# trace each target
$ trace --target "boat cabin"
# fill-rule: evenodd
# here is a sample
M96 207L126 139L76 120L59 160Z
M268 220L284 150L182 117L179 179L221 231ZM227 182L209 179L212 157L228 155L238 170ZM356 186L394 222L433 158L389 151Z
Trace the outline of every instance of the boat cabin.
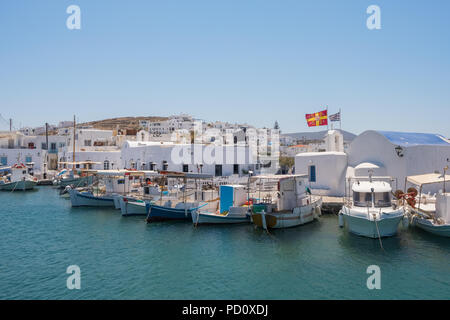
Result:
M353 205L359 207L390 207L392 204L391 200L391 196L392 188L389 183L382 181L358 181L353 184L352 188L353 196Z
M10 175L11 182L14 182L23 180L28 177L28 167L25 165L21 163L20 164L16 164L11 167L11 177Z

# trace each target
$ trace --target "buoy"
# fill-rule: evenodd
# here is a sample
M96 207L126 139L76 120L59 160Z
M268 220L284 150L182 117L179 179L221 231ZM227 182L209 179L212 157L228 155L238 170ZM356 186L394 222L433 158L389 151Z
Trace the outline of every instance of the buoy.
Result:
M316 219L321 216L321 208L318 206L317 205L314 209L314 216Z
M338 217L339 227L344 227L344 220L342 212L339 212Z

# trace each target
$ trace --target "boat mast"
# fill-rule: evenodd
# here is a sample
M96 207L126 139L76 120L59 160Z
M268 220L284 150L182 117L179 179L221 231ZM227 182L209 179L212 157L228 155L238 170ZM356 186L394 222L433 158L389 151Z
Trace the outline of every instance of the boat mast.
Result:
M76 127L76 119L74 114L73 129L73 151L72 160L73 164L72 169L74 175L75 172L75 143Z

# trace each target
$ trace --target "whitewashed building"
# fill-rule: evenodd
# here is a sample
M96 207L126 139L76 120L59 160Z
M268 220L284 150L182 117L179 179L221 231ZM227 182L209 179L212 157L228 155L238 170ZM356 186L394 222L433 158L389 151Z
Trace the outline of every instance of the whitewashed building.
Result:
M308 173L310 177L312 190L316 193L334 196L341 196L345 194L346 178L362 176L368 176L368 168L370 168L375 176L387 176L392 177L393 188L403 190L405 186L405 177L413 175L437 172L442 173L445 166L450 165L450 142L438 134L377 131L370 130L362 133L352 141L346 153L334 151L330 152L306 153L298 154L295 159L295 167L296 173Z
M122 164L123 168L133 168L143 170L164 170L185 172L204 173L219 176L242 175L247 174L248 170L254 170L255 165L248 147L234 146L222 146L195 144L181 144L133 141L127 141L122 148Z

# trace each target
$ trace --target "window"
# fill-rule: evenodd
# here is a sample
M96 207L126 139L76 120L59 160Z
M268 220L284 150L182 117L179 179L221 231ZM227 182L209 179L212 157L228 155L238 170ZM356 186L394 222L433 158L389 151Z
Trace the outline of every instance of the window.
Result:
M109 170L110 166L110 162L107 160L105 160L104 163L104 170Z
M156 163L152 162L150 162L149 166L150 164L150 169L151 171L155 171L156 167Z
M51 143L51 150L56 150L57 149L56 144L57 143Z
M312 165L314 166L309 166L309 171L308 169L309 175L309 182L316 182L316 166Z
M215 176L222 176L222 165L215 165Z
M28 148L30 149L34 149L35 147L34 143L33 142L29 142L31 143L28 143Z
M391 206L391 200L390 193L388 192L376 192L378 193L374 193L374 199L376 208L377 207L387 207Z
M26 156L25 161L27 163L31 163L32 161L32 157L30 156Z
M167 171L168 169L168 165L167 161L163 161L162 165L162 169L163 171Z
M366 207L367 205L371 205L371 193L369 192L354 192L353 195L354 206Z
M184 164L183 167L183 172L189 172L189 166L186 164Z
M46 143L41 143L41 148L42 150L46 150L47 148L47 147Z
M239 174L239 164L234 164L233 167L233 174Z
M6 166L7 164L7 158L6 156L2 156L0 159L0 161L1 165Z
M91 146L92 142L91 144L91 140L85 140L84 142L84 146Z

